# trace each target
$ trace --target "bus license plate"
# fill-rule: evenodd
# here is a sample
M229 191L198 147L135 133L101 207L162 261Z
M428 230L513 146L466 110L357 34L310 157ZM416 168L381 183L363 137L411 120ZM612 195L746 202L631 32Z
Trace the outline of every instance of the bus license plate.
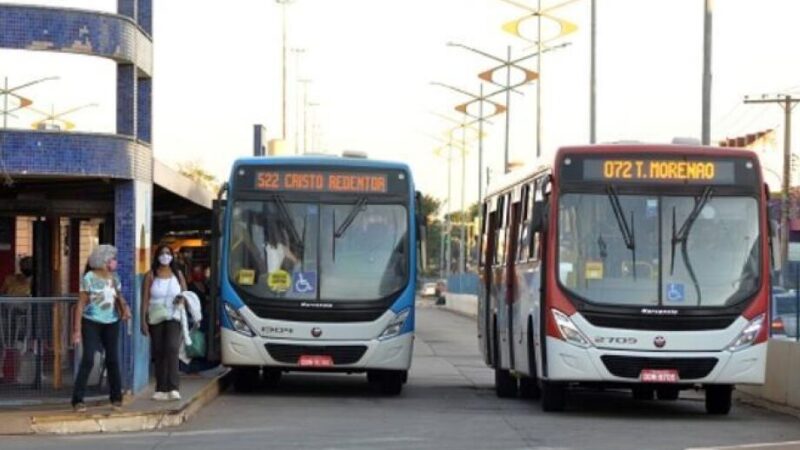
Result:
M643 369L640 374L640 381L646 383L677 383L679 379L678 371L673 369Z
M297 364L302 367L328 367L333 366L333 360L331 356L327 355L301 355Z

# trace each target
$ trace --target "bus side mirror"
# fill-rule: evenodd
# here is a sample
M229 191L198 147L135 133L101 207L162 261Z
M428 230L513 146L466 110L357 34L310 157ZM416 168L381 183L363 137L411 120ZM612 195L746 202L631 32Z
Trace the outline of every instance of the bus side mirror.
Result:
M421 214L417 213L416 217L417 231L417 239L419 247L420 268L424 273L427 269L427 225L425 217Z
M774 220L769 220L769 237L772 268L773 272L780 272L782 268L781 247L781 239L778 222Z

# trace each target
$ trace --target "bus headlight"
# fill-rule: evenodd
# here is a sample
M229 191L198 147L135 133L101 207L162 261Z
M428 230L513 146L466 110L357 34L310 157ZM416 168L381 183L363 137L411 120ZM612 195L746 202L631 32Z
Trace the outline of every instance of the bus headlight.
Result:
M728 351L735 352L741 350L753 344L760 332L766 318L766 314L761 314L749 322L742 332L734 339L728 347Z
M225 311L232 324L235 331L246 336L251 337L255 336L255 333L249 325L241 314L227 303L223 303Z
M379 337L380 340L388 339L397 336L403 328L403 326L408 317L410 313L410 308L408 308L403 310L394 317L384 330Z
M552 309L553 316L555 320L558 329L564 340L579 347L586 348L591 346L590 340L583 335L583 334L567 315L555 309Z

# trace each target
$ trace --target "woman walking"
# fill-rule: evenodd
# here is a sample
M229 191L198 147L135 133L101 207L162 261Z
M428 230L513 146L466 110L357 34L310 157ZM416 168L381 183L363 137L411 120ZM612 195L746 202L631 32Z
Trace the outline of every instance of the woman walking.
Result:
M147 320L142 320L142 334L151 337L151 349L155 367L156 387L152 400L179 400L179 361L178 356L182 338L180 315L176 313L176 309L183 300L179 297L180 293L186 290L186 283L182 273L177 267L173 252L167 245L158 246L151 268L144 281L142 315Z
M121 284L115 273L117 266L117 249L110 245L100 245L93 250L88 258L87 269L82 279L78 304L74 314L72 340L75 345L82 344L83 348L82 358L74 386L71 403L75 412L85 412L84 395L89 375L94 365L94 354L102 349L105 351L105 362L110 390L110 401L115 411L122 407L121 377L119 363L119 339L120 319L127 320L131 317L130 309L121 294Z

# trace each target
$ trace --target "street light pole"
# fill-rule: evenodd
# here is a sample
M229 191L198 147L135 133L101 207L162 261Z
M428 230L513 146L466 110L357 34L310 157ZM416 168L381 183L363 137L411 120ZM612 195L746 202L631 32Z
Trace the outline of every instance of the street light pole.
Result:
M295 106L295 122L294 126L295 136L294 140L295 154L298 155L300 146L299 141L300 117L300 96L297 88L300 81L300 56L305 52L305 48L292 48L291 50L295 55Z
M701 133L702 137L702 145L710 145L710 123L711 101L711 92L712 76L711 69L712 47L712 18L713 0L705 0L704 11L704 40L702 92L702 129Z
M465 273L465 268L466 254L467 246L465 224L466 215L465 206L466 176L466 160L467 156L466 147L466 120L463 120L462 129L462 141L461 145L462 149L461 156L461 225L460 235L461 241L459 256L459 273Z
M596 0L590 0L591 15L590 60L590 144L596 144L596 30Z
M537 67L536 71L539 75L536 85L536 155L538 159L541 155L541 132L542 128L541 111L541 86L542 80L541 75L542 55L542 37L541 20L542 16L541 7L541 0L538 0L537 7L537 54L541 55L537 59ZM509 61L510 59L510 51L509 53Z
M308 91L308 84L313 81L309 79L298 79L297 82L303 85L303 151L304 155L308 150L307 143L307 127ZM298 126L299 129L299 123Z
M779 95L775 98L767 98L764 96L760 99L750 99L745 96L744 104L766 103L777 104L783 108L784 112L784 147L782 188L781 238L781 261L785 263L788 259L789 228L790 202L789 194L791 173L791 135L792 119L791 114L793 109L800 101L798 98L794 98L790 95Z
M287 16L286 7L294 0L276 0L277 3L281 5L282 11L282 138L285 142L287 136L286 118L287 114L287 37Z
M510 144L509 140L510 126L510 117L511 109L510 104L511 96L510 98L511 88L510 90L511 82L511 46L507 46L507 56L508 64L506 67L507 71L506 82L506 87L510 87L506 91L506 117L504 145L504 173L509 173L509 148Z

